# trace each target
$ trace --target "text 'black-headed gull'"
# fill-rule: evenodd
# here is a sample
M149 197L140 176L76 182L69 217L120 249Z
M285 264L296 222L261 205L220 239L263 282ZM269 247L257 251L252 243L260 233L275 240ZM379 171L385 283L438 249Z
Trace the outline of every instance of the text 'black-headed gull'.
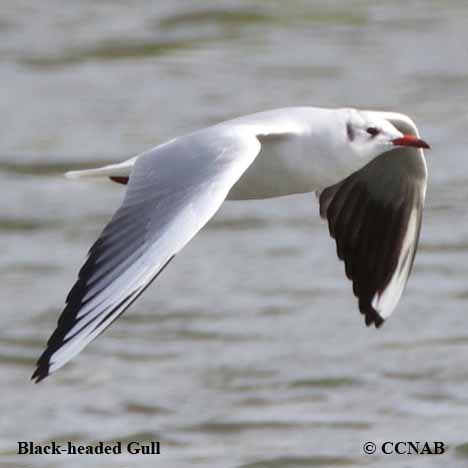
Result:
M67 173L69 177L104 177L128 185L123 202L90 250L76 282L68 295L63 312L32 377L38 382L64 365L122 314L201 228L210 220L225 200L261 199L315 191L319 199L321 216L327 219L331 236L336 240L338 256L345 262L346 275L353 283L353 290L367 325L380 326L390 315L401 297L413 263L418 241L427 180L427 171L422 149L430 146L419 138L417 128L410 118L399 113L305 107L293 107L252 114L224 122L169 141L122 163L96 169Z

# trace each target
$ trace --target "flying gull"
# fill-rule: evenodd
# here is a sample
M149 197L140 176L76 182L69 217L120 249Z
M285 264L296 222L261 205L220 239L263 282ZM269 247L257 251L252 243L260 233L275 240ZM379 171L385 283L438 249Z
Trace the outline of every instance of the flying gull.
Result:
M66 298L66 305L31 378L38 382L64 365L100 334L131 305L177 254L213 216L225 200L263 199L313 191L318 196L321 217L327 220L330 234L336 241L338 257L343 261L366 324L380 327L396 307L407 282L416 252L427 183L427 169L422 149L430 146L419 137L416 126L409 117L398 113L356 110L351 108L331 109L308 107L292 107L262 112L233 119L168 141L122 163L95 169L66 173L69 178L93 177L104 178L128 185L123 202L92 247L73 287Z

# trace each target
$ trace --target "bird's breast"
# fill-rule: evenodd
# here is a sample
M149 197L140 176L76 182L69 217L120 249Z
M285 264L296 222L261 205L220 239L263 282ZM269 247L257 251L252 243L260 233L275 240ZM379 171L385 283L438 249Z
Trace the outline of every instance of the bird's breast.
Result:
M231 200L258 199L271 198L293 194L311 192L315 190L314 182L310 170L305 167L301 141L294 135L280 134L282 135L269 135L259 136L261 147L260 153L242 176L232 188L227 198Z

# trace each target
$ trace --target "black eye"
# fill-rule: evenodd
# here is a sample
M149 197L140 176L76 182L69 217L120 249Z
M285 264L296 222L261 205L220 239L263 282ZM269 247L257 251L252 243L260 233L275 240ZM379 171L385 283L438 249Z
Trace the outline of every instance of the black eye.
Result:
M368 127L366 130L368 134L369 134L373 137L374 137L380 133L380 130L378 128L374 127Z

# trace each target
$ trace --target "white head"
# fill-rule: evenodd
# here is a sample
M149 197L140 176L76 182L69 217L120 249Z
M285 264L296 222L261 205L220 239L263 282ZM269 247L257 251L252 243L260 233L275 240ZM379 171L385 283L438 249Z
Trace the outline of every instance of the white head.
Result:
M349 144L352 150L360 159L369 161L383 153L400 146L420 148L431 148L428 144L414 135L405 135L398 130L395 126L376 112L368 111L360 111L353 109L344 109L345 113L346 136Z

